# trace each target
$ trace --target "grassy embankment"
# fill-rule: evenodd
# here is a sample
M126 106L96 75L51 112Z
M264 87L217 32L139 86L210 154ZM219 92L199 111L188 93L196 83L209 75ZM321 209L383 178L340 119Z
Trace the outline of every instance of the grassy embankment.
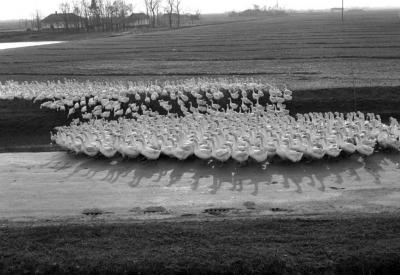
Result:
M19 273L52 274L90 273L95 274L137 274L169 273L190 274L294 274L398 274L400 270L400 221L399 217L381 216L316 219L290 218L260 218L252 220L225 220L221 219L197 221L151 222L127 224L107 224L97 223L85 225L65 225L0 227L0 272L12 274Z

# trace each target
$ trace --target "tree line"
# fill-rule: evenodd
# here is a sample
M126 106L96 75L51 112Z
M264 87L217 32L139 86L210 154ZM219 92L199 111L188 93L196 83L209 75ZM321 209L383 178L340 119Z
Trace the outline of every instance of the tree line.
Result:
M257 16L261 16L282 15L287 15L288 11L278 6L278 2L275 6L269 7L265 6L261 7L258 5L253 5L253 9L249 9L239 12L231 11L233 12L228 13L228 15L232 17L241 16L252 17Z
M123 0L78 0L71 2L65 1L60 4L58 13L63 19L64 30L67 31L116 31L127 29L129 26L129 19L134 9L133 4ZM179 28L182 24L182 20L193 23L200 18L200 13L190 14L184 14L182 10L182 0L142 0L145 7L145 18L139 18L147 23L141 25L147 25L153 28L166 25L171 28ZM31 28L40 31L42 28L42 16L37 10L30 21ZM28 21L24 24L28 26Z

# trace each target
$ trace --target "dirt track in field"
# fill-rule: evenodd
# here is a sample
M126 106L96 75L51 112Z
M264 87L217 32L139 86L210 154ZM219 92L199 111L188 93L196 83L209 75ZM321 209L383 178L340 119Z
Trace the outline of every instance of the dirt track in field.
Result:
M311 163L294 164L281 162L274 162L265 169L256 164L240 167L233 163L227 163L220 167L208 165L196 160L181 162L168 159L162 159L156 162L127 161L117 158L112 160L102 159L95 160L60 152L26 153L0 154L0 218L15 219L32 219L81 217L84 209L100 208L107 213L109 218L133 218L142 219L162 217L177 217L187 214L199 215L208 208L234 208L236 214L256 215L285 214L304 214L362 212L368 213L387 212L397 212L400 208L400 187L398 179L400 175L400 155L393 153L379 153L366 159L355 155L336 161L327 160ZM142 211L151 206L162 206L169 212L144 215ZM245 202L254 203L253 210L246 209Z

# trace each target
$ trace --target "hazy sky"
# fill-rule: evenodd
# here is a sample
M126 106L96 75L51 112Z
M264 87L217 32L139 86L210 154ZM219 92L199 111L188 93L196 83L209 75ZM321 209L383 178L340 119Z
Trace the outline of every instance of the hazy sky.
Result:
M58 10L59 4L63 0L0 0L0 20L24 18L30 18L36 9L40 10L43 15L47 15L57 10ZM188 12L193 12L198 9L202 13L216 13L234 10L243 10L252 6L252 4L257 4L261 6L272 6L276 4L276 0L182 0L184 10ZM341 6L341 0L279 0L279 5L291 9L321 9ZM400 0L345 0L345 6L350 7L370 7L374 8L381 7L400 7ZM134 6L136 11L143 11L143 4L144 0L126 0L126 2L132 3ZM72 3L75 0L66 0Z

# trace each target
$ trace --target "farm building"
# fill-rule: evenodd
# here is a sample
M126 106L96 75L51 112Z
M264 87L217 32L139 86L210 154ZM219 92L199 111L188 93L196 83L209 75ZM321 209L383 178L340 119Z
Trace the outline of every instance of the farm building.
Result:
M129 27L146 26L150 24L150 17L144 13L132 13L126 20L127 26Z
M42 29L60 30L61 29L77 29L81 27L82 25L82 18L72 13L59 13L55 12L54 14L51 14L42 20Z

